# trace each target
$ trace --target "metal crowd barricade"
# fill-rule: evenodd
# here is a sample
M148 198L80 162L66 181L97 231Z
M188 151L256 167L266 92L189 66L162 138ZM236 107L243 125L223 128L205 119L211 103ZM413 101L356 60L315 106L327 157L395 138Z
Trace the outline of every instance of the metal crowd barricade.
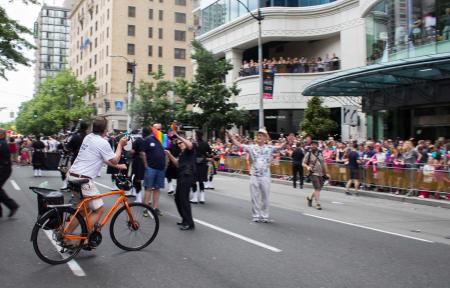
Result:
M373 165L360 165L360 181L363 189L392 193L405 194L412 196L419 196L425 198L432 197L440 199L450 197L450 172L449 167L445 167L439 166L441 170L436 170L433 172L425 171L421 168L378 167L374 169ZM349 178L349 170L347 165L333 162L326 165L331 176L330 184L336 186L344 186ZM225 171L237 173L248 174L250 165L245 156L225 156ZM283 179L288 180L292 179L292 162L288 160L279 160L272 163L271 168L272 177L279 179ZM307 175L307 171L304 171L304 175Z

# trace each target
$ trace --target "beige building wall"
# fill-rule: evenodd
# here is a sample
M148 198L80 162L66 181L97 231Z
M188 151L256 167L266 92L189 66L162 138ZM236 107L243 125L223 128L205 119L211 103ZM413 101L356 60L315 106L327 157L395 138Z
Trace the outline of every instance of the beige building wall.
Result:
M107 116L110 121L111 128L126 130L127 112L127 82L132 81L132 74L126 62L136 62L136 85L141 81L151 81L150 68L154 73L161 67L167 81L176 79L174 72L175 67L185 67L177 68L177 72L185 71L184 77L190 80L192 76L192 64L189 52L190 42L193 38L193 34L190 30L193 21L192 10L192 2L188 0L154 0L146 1L134 0L124 1L102 0L80 0L73 8L70 15L71 25L71 41L69 55L69 65L79 79L85 80L89 75L96 77L96 83L98 90L96 97L86 98L87 103L96 107L99 115ZM122 111L116 111L115 100L123 101L124 105ZM175 30L182 31L177 34L185 34L184 40L175 40ZM177 57L182 57L184 51L184 59L175 59L175 48L179 49ZM180 13L177 18L181 23L176 23L175 13ZM81 45L89 38L88 45ZM131 50L130 45L134 45L134 54ZM105 105L109 100L109 110ZM130 32L134 31L134 36Z

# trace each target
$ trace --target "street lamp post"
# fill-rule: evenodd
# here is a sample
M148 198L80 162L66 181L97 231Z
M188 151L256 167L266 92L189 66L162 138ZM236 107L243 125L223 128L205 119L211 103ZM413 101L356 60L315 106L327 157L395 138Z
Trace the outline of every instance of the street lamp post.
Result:
M264 120L263 87L263 66L262 61L263 57L262 44L262 32L261 23L264 18L261 14L260 5L260 1L258 1L257 15L253 14L245 4L239 0L235 0L243 6L254 19L258 21L258 57L259 91L259 128L264 128Z
M127 69L129 64L130 65L132 69L132 76L131 87L126 87L128 88L127 99L127 105L128 109L130 108L131 104L134 100L134 92L136 77L136 61L130 62L129 59L123 56L119 55L112 55L109 57L116 58L122 58L126 60L127 62ZM127 130L131 132L132 128L133 122L129 111L128 110L127 120Z

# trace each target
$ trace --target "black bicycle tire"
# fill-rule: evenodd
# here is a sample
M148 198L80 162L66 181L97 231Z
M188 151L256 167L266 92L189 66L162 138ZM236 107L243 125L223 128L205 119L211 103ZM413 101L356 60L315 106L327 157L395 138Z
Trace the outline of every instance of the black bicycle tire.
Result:
M153 234L149 240L142 245L138 247L128 247L120 243L117 239L114 234L114 230L113 228L119 214L123 212L124 210L126 214L126 207L122 206L113 216L110 223L110 235L113 242L117 247L126 251L137 251L142 249L146 247L153 242L157 235L159 230L159 220L158 216L154 210L149 205L142 203L130 203L128 204L130 208L134 206L140 206L145 208L152 214L153 218L155 221L155 228Z
M77 249L73 251L72 255L62 260L56 260L50 259L44 256L40 251L38 247L37 240L38 233L41 228L41 223L45 223L46 218L49 218L52 213L56 213L58 209L63 211L61 212L68 212L72 215L77 211L72 208L68 207L62 207L58 208L55 208L48 211L41 216L36 222L33 228L31 238L33 245L34 250L37 256L43 261L49 264L55 265L67 263L75 257L76 257L82 248L83 243L80 243L80 245ZM77 220L80 224L83 235L88 235L87 228L84 218L79 214L76 215Z

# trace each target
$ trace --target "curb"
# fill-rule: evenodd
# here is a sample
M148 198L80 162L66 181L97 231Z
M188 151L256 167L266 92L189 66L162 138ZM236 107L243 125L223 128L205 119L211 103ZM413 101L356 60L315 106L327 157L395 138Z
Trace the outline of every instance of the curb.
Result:
M383 199L407 203L416 204L441 208L450 209L450 201L445 201L447 202L431 199L426 199L415 197L410 197L402 195L396 195L387 193L379 192L375 192L364 190L360 190L360 195L374 198ZM218 175L230 177L234 177L244 179L249 179L249 175L243 174L223 172L218 171ZM332 186L326 186L321 190L327 191L343 193L345 192L345 188L338 187ZM273 183L285 185L289 186L293 184L291 181L276 179L271 178L271 182ZM312 185L308 183L304 183L304 187L312 188Z

